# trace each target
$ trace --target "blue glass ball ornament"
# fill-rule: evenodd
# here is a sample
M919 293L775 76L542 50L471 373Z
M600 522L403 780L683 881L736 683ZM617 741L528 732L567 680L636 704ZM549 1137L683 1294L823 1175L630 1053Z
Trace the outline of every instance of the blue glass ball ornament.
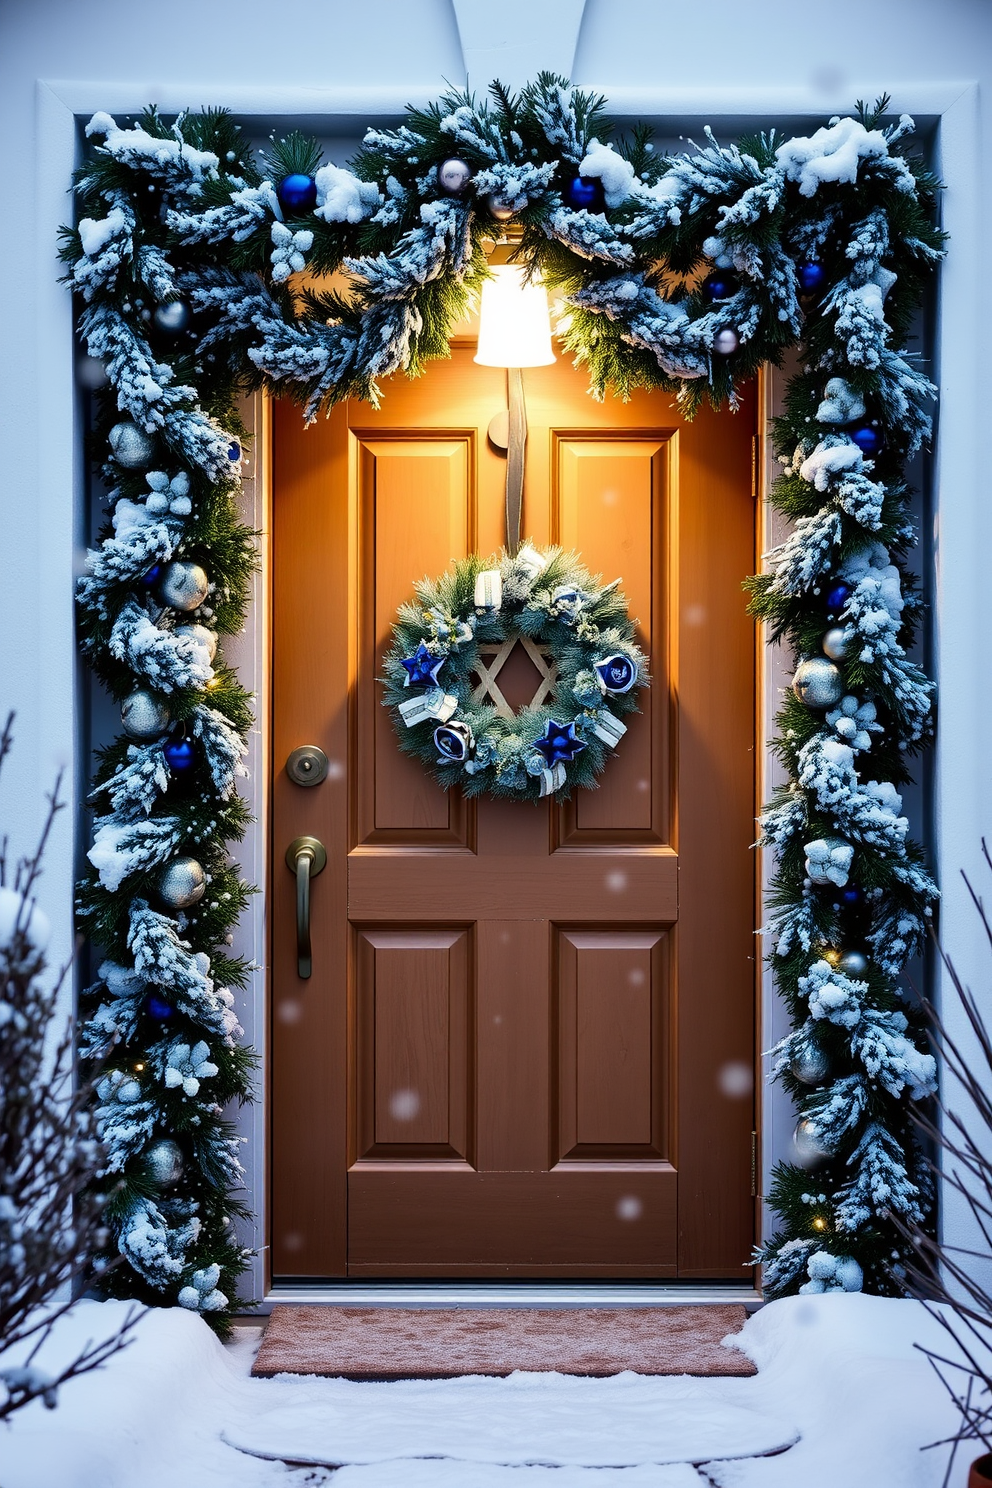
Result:
M719 269L713 272L703 282L702 288L704 296L712 303L729 299L736 293L739 287L739 282L735 276L726 270Z
M172 300L159 305L154 311L153 322L156 329L165 335L176 336L185 331L188 327L190 319L190 309L182 300Z
M839 900L843 907L853 909L861 906L864 901L863 891L857 885L849 885L840 891Z
M142 582L146 587L151 588L157 584L162 574L162 566L159 562L150 567L142 577Z
M195 762L195 750L192 741L185 737L168 741L163 748L163 755L170 770L174 773L182 773L191 769Z
M570 179L564 190L564 198L567 204L575 210L583 210L593 213L603 213L605 209L605 196L602 181L597 177L587 177L578 175Z
M301 173L290 173L277 186L277 197L284 211L298 215L312 211L317 201L317 187L314 177Z
M839 581L830 586L826 595L826 607L829 612L839 612L844 608L852 592L851 586L845 582Z
M798 266L796 272L801 291L805 294L816 294L824 287L827 278L826 271L820 262L808 261Z
M146 1007L149 1016L157 1021L166 1021L174 1015L174 1008L164 999L155 994L150 994L147 1000Z
M619 695L629 692L635 684L637 677L637 667L630 658L622 654L616 654L608 657L601 662L593 663L603 691L610 694Z
M552 768L559 763L570 763L578 753L586 748L586 744L577 738L574 720L565 726L549 718L542 736L535 740L534 747L546 760L548 768Z
M877 425L870 423L864 423L856 426L848 431L848 436L866 456L872 456L880 452L884 444L884 437L881 430Z
M426 686L438 686L438 674L444 665L445 657L438 658L429 651L422 640L412 657L402 659L402 664L408 674L405 685Z
M239 442L233 440L228 449L228 458L232 463L241 461L242 456L242 450Z

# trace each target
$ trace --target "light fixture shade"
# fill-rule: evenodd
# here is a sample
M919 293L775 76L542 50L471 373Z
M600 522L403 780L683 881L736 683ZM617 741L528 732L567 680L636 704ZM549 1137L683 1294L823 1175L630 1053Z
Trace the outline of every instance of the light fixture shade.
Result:
M557 360L552 350L550 317L546 290L542 283L526 282L524 268L514 265L502 265L492 269L493 277L485 281L482 287L478 347L474 362L487 366L517 368L549 365Z

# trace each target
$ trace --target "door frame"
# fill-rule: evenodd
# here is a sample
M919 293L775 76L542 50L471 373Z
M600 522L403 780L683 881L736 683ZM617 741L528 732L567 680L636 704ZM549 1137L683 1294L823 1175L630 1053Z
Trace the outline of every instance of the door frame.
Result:
M974 620L981 611L985 575L971 560L984 549L984 519L978 498L980 383L966 353L973 343L974 287L982 260L979 92L976 81L955 79L907 85L896 101L924 127L935 127L935 165L944 181L943 220L955 247L941 274L931 364L945 394L933 467L934 508L941 520L934 607L934 670L938 679L959 684L943 706L943 740L935 752L929 835L938 870L945 858L954 869L975 859L975 805L988 797L982 729L974 726L969 678L980 673L985 638ZM84 414L73 384L72 303L54 273L54 242L65 215L68 183L82 153L82 125L98 109L134 115L148 103L147 88L95 79L41 80L36 83L38 288L37 346L40 384L49 391L34 450L38 531L62 535L50 548L48 585L37 606L36 661L53 703L41 715L46 738L73 739L75 764L65 792L75 840L47 871L47 902L63 909L53 954L71 946L73 886L88 845L87 770L93 746L106 742L92 725L87 676L80 666L66 594L86 537L89 485L84 454ZM233 855L259 889L236 932L236 948L266 967L267 911L269 720L267 661L270 624L266 513L272 496L265 398L256 394L244 409L257 440L245 492L245 517L261 534L250 618L229 655L258 699L257 726L249 737L251 778L244 793L257 821ZM651 120L663 136L691 134L707 123L723 135L777 123L794 132L823 123L801 87L716 87L703 89L612 88L608 101L612 118ZM325 90L247 87L218 78L216 87L199 90L233 111L257 138L290 122L311 129L325 121L330 135L350 135L370 121L400 118L408 104L426 104L434 95L420 86L403 93L371 84ZM287 1295L271 1291L268 1248L266 1027L267 979L262 970L253 978L239 1013L248 1038L260 1055L257 1104L233 1115L248 1143L245 1156L247 1198L256 1218L241 1233L257 1253L247 1276L264 1312ZM755 744L760 799L764 799L779 767L767 743L780 689L789 676L781 655L757 628L760 736ZM773 1163L787 1151L794 1117L787 1096L757 1079L758 1190L765 1193ZM949 883L942 916L943 937L962 971L984 971L965 894ZM781 374L769 369L759 407L759 518L764 552L777 538L765 495L773 469L765 431L781 390ZM784 1014L768 975L757 972L757 1064L779 1035ZM189 104L187 85L167 82L154 88L161 111L176 114ZM388 1291L345 1283L350 1301L391 1301ZM86 972L63 985L62 1008L70 1013ZM943 1012L952 1037L966 1031L950 996ZM956 1203L941 1184L945 1226ZM455 1306L465 1289L444 1286L444 1301ZM438 1300L439 1286L421 1290L420 1301ZM936 969L937 990L951 990L941 967ZM682 1289L668 1300L689 1301L695 1289ZM940 582L943 567L956 574L953 586Z

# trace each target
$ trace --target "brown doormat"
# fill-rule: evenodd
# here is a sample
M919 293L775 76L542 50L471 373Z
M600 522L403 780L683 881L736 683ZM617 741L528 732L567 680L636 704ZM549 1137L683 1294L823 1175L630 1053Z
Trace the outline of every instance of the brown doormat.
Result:
M408 1378L445 1378L471 1374L504 1376L518 1370L606 1377L627 1370L649 1375L748 1376L757 1372L751 1360L738 1350L720 1346L722 1338L740 1330L747 1316L743 1304L563 1309L417 1309L321 1306L276 1306L271 1313L251 1374L264 1377L287 1373L381 1380Z

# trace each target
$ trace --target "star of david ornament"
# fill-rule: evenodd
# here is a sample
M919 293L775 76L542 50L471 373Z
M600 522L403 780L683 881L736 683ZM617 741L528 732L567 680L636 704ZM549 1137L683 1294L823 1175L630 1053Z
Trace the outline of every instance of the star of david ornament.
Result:
M446 661L444 657L435 657L427 648L422 640L412 657L402 658L402 664L408 674L404 685L427 686L438 686L438 674Z
M637 679L637 668L630 658L622 654L614 654L594 664L601 687L605 693L620 695L630 691Z
M549 768L553 768L557 763L569 763L587 746L577 737L574 722L565 726L549 718L543 735L535 740L534 746L546 760Z

